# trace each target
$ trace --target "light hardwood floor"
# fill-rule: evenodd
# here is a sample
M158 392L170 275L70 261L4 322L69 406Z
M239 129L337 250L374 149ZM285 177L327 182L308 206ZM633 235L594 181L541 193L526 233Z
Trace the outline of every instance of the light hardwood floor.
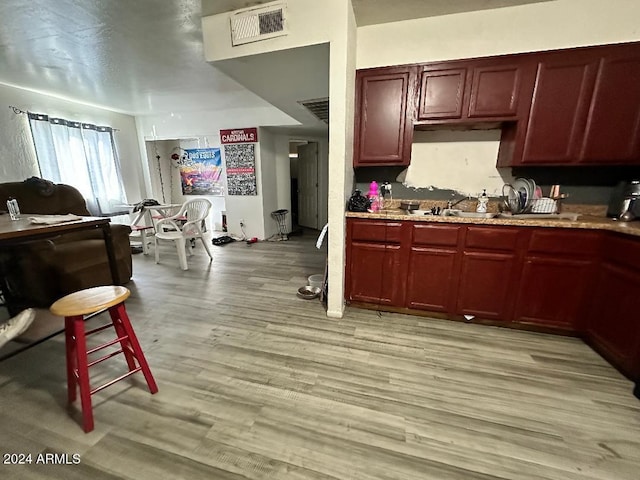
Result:
M633 385L578 339L348 308L342 320L327 319L320 301L299 300L294 294L310 274L323 272L325 252L314 249L314 233L285 242L214 246L214 261L210 264L200 245L186 272L179 270L177 257L168 246L157 266L151 256L134 255L134 282L126 305L159 386L159 394L150 395L141 376L121 382L94 396L95 431L85 435L79 424L78 405L67 408L63 339L60 335L0 363L0 453L37 454L41 452L80 454L80 465L0 465L1 479L360 479L412 479L608 480L640 478L640 402L631 393ZM115 359L95 367L94 383L123 371L124 362Z

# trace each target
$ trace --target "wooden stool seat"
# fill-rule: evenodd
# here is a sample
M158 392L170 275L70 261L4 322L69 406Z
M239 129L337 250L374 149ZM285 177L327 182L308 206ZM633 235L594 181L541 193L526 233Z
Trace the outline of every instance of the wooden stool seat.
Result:
M130 290L121 286L101 286L87 289L70 294L58 300L49 309L55 315L65 317L65 333L68 399L70 403L75 401L78 387L80 391L84 432L90 432L94 426L91 396L103 389L140 371L144 376L151 393L156 393L158 388L149 367L129 319L123 302L130 296ZM98 387L91 388L89 378L89 368L121 353L125 356L128 372ZM103 331L113 326L117 338L87 350L86 336ZM97 313L107 309L111 318L109 323L85 332L85 315ZM111 352L95 360L89 361L88 356L107 347L117 347L119 343L120 349Z
M70 316L85 315L92 314L123 302L130 296L130 292L126 287L118 286L100 286L79 291L68 295L60 299L50 306L50 311L55 315L65 317Z

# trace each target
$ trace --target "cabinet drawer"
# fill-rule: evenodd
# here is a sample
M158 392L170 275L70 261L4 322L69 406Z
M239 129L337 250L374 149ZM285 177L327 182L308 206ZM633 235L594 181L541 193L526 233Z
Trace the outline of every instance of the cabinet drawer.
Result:
M469 248L497 250L513 250L516 248L519 231L519 229L504 227L481 227L469 226L467 232L465 246Z
M552 229L542 229L533 231L530 238L528 249L528 253L537 253L558 254L580 256L593 256L597 254L599 248L601 236L598 232L572 231Z
M415 245L427 245L450 246L457 246L459 233L462 228L458 226L442 225L415 224L412 229L412 243Z
M351 239L356 241L360 240L382 242L387 242L400 243L402 236L402 223L398 222L374 221L354 221L352 225L351 235Z

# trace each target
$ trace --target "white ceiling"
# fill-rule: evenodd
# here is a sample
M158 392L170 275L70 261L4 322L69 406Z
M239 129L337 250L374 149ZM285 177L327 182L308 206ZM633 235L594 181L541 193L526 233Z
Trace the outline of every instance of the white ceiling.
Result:
M0 66L0 82L47 93L132 114L141 114L218 109L264 107L269 105L204 60L201 27L200 0L28 0L1 0L0 5Z
M280 54L271 56L270 60L290 66L286 75L265 74L263 81L245 77L251 66L275 64L265 61L266 57L226 62L214 67L204 61L200 16L254 5L265 1L228 0L9 0L0 0L0 82L136 115L242 108L278 107L311 127L317 127L319 123L294 103L328 94L328 48L314 50L319 56L314 69L282 58ZM425 16L527 3L545 0L352 0L358 23L362 25ZM304 84L304 88L285 88L286 82ZM257 95L230 77L232 76L249 86ZM292 98L285 99L288 90Z

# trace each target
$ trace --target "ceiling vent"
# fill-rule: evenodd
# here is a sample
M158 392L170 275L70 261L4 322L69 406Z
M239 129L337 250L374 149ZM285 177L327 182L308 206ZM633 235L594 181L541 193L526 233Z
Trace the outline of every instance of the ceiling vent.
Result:
M274 3L267 6L263 6L239 10L232 13L230 18L231 24L231 29L232 45L235 46L267 39L279 36L287 35L287 31L285 19L285 3Z
M308 100L297 102L306 108L317 118L327 124L329 123L329 98L322 98L318 99Z

